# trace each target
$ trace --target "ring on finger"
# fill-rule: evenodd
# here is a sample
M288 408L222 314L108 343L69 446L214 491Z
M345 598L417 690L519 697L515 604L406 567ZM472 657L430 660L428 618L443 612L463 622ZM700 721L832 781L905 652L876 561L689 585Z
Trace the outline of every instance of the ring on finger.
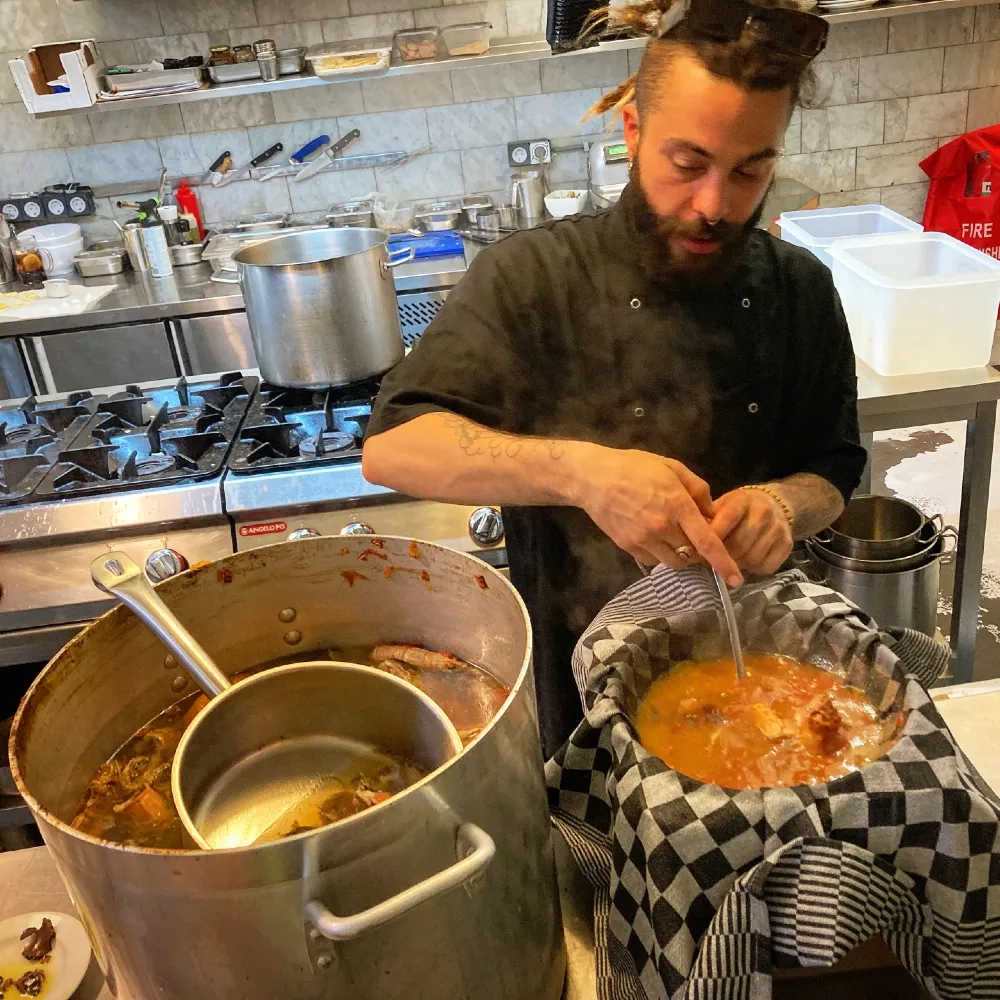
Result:
M675 550L677 557L683 561L687 561L691 559L693 555L693 550L688 545L680 545Z

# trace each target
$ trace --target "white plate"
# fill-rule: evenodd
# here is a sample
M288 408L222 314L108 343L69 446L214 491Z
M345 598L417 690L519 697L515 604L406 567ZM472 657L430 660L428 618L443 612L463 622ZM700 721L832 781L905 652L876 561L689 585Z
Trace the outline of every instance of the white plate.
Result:
M30 968L41 968L46 976L40 1000L69 1000L85 976L90 962L91 948L82 924L74 916L50 911L24 914L0 921L0 979L9 977L17 978ZM29 962L21 956L24 943L20 939L21 932L30 927L39 927L46 916L50 919L57 932L49 960L46 964ZM15 988L7 992L7 1000L22 1000Z

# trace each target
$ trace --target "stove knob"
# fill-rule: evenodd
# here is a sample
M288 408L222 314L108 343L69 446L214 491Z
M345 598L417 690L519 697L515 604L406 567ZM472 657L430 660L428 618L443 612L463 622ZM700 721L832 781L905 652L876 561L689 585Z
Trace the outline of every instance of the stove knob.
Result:
M500 511L493 507L481 507L474 511L469 520L469 533L471 538L478 546L485 547L496 545L504 539L504 526Z
M189 568L189 563L182 555L169 548L162 548L151 553L147 558L145 564L145 573L151 582L157 583L185 571Z
M320 537L320 533L313 528L305 527L296 530L290 533L287 540L290 541L297 541L309 538Z
M338 533L342 536L360 534L373 535L377 532L370 526L363 522L350 522Z

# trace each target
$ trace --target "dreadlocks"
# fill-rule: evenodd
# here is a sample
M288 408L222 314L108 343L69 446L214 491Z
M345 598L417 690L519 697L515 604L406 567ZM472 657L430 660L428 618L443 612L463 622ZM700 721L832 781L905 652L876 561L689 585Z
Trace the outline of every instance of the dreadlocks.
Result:
M660 84L674 57L682 50L693 52L706 68L715 75L732 81L749 90L790 90L793 104L797 102L808 77L808 59L780 53L760 44L749 29L737 41L721 42L693 36L683 20L662 39L653 35L662 14L672 6L673 0L642 0L642 2L602 8L589 18L583 34L584 39L624 32L637 37L649 36L638 71L599 100L588 112L588 117L611 111L617 114L625 104L636 102L640 116L655 107L664 92ZM795 0L753 0L760 6L796 8Z

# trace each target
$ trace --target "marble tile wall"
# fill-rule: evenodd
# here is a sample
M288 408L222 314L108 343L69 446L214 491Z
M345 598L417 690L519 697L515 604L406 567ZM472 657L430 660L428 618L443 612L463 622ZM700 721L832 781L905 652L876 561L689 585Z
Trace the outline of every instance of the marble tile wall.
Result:
M503 190L508 176L505 143L515 137L545 136L571 144L608 123L582 117L599 95L638 67L639 51L563 56L537 62L470 68L139 110L112 110L34 122L23 110L4 63L30 44L70 37L96 37L108 62L138 62L249 41L266 34L285 46L387 33L417 23L446 23L485 18L493 23L495 36L542 33L543 0L33 0L0 0L0 189L6 193L71 179L96 185L153 181L164 165L172 175L200 174L224 148L240 163L280 140L289 152L321 132L336 136L358 127L363 137L349 152L405 151L417 154L401 166L324 174L307 183L236 183L220 189L200 188L204 213L211 222L253 211L277 210L307 215L324 211L330 203L385 189L407 198ZM819 189L823 206L880 202L919 220L927 186L917 162L950 137L1000 120L1000 3L835 26L789 126L779 172ZM553 183L572 187L586 182L586 157L581 149L558 153L551 169ZM116 210L103 198L95 231L106 231Z

